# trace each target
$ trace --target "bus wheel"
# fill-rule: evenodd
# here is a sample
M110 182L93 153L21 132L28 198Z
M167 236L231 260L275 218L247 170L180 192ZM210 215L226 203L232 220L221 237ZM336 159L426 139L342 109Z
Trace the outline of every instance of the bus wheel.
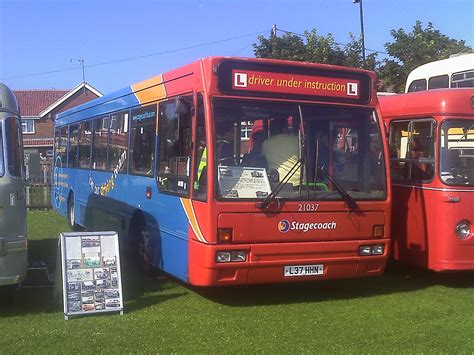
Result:
M71 230L77 231L81 229L80 228L75 222L75 210L74 199L74 195L71 193L68 200L67 217L68 224Z
M150 237L148 232L145 227L145 225L141 218L137 218L132 225L132 242L134 246L134 254L137 264L142 272L149 273L152 269L150 258Z

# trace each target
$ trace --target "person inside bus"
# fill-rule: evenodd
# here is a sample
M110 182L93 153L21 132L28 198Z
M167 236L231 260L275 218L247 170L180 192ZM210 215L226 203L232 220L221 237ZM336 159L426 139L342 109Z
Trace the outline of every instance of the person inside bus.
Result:
M410 149L407 153L407 158L412 160L412 166L411 179L420 180L427 179L428 172L427 171L429 164L419 162L419 159L425 157L424 149L420 141L419 137L412 137L410 144Z
M233 134L234 122L221 122L216 125L217 143L217 157L219 165L234 165L233 140Z
M243 156L241 164L243 166L250 167L254 167L267 168L267 162L265 157L262 152L262 146L265 139L263 130L258 130L252 134L250 139L251 145L251 151Z
M271 137L263 142L262 151L267 161L268 168L271 175L273 170L278 172L280 182L289 172L297 163L299 158L299 143L297 135L290 135L288 132L288 123L287 119L272 119L270 123L270 129ZM290 183L295 187L300 185L300 170L298 169L291 177L288 181Z

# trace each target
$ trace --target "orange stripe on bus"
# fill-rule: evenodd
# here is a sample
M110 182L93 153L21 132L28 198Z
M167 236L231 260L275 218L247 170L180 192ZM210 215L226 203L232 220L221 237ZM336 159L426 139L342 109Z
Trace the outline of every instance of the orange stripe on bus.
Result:
M207 242L207 241L202 234L197 220L194 211L191 201L192 200L180 198L183 207L187 216L189 222L195 234L199 241L208 243Z
M166 97L166 91L165 86L163 82L163 76L159 75L147 80L145 80L132 86L132 89L136 96L139 101L142 105L151 102L162 99Z

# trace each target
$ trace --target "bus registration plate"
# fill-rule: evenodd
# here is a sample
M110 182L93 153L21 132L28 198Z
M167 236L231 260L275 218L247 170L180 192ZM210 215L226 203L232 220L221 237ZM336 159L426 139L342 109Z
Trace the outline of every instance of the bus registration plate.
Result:
M302 276L321 275L323 274L324 266L321 264L317 264L315 265L301 265L285 266L284 269L284 276L287 277Z

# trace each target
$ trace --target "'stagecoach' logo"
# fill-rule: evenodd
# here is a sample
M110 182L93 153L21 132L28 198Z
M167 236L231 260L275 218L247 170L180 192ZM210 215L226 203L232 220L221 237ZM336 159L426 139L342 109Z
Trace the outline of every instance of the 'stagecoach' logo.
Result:
M289 221L285 220L281 220L278 224L278 228L280 232L284 233L288 232L290 228L290 224Z
M243 73L234 73L234 87L242 87L246 88L247 86L248 81L247 80L247 74Z
M325 222L300 222L294 221L290 223L288 220L281 220L278 224L278 230L283 233L290 231L298 231L307 232L313 230L333 230L337 229L337 224L335 221Z

